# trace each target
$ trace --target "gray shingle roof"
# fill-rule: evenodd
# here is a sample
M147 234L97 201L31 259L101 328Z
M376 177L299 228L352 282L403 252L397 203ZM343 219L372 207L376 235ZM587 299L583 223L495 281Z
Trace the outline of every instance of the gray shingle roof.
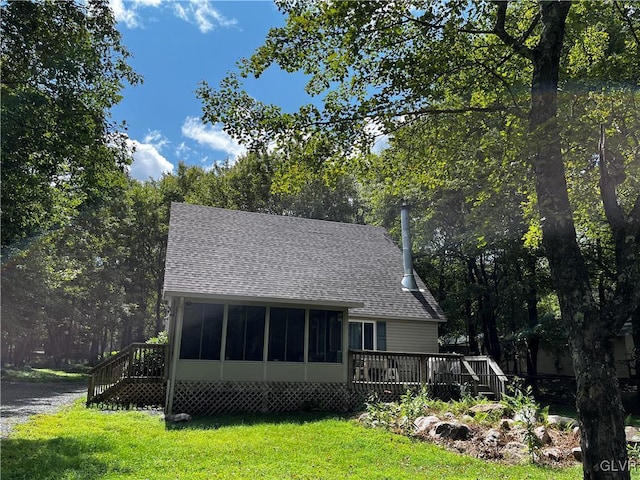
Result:
M445 320L444 315L422 281L415 275L421 292L416 294L402 290L400 283L403 275L402 253L382 228L377 227L280 216L174 203L171 212L164 287L166 295L225 296L248 298L289 300L293 303L356 304L360 305L350 309L350 315L386 318L428 319Z

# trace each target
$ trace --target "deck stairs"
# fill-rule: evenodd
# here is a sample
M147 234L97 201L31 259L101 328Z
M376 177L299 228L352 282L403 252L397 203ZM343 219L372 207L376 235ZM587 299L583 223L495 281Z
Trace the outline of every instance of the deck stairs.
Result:
M167 346L153 344L135 343L130 345L115 355L106 359L94 367L89 373L89 381L86 406L95 405L118 407L161 407L165 404L166 381L166 366Z

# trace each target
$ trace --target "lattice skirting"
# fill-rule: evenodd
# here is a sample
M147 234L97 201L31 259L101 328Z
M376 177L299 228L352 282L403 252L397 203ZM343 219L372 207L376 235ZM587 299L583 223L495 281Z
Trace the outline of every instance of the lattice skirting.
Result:
M120 382L89 402L90 403L109 408L120 407L124 408L137 407L164 407L166 395L166 382L162 379L151 381L147 379L125 379Z
M220 382L178 381L175 386L172 413L186 413L200 415L235 412L282 412L315 409L333 411L350 411L359 403L360 395L345 384L337 383L260 382Z

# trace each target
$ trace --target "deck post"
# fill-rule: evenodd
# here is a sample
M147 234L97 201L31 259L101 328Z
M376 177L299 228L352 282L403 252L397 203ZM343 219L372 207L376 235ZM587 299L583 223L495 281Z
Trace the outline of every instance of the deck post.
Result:
M93 399L94 395L94 380L93 375L89 375L88 385L87 400L87 405L89 405L89 402Z
M425 385L427 384L428 372L428 357L426 356L420 356L419 363L420 366L419 371L419 381L420 385Z
M133 366L135 354L135 348L130 347L130 349L128 357L127 373L126 376L130 379L133 375Z
M180 297L175 318L174 334L173 339L173 344L169 343L169 348L173 350L171 354L171 365L167 366L168 376L165 414L172 414L175 386L175 379L177 367L177 362L179 357L182 331L182 327L185 301L184 297ZM223 335L226 334L223 327ZM224 328L226 322L222 324ZM226 306L225 308L225 315L226 313Z

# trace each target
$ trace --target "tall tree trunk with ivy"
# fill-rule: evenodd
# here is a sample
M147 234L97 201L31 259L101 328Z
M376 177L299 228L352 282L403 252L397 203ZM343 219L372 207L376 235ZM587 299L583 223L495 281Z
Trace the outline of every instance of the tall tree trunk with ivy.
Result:
M624 432L624 415L614 361L614 342L617 329L613 328L616 321L604 311L605 305L598 305L594 298L588 270L578 243L573 217L573 210L569 201L557 115L559 70L567 15L571 6L570 2L548 1L540 4L542 31L538 44L531 50L521 50L531 61L534 67L531 91L531 106L529 122L530 144L535 147L531 157L535 173L536 187L543 237L543 242L558 296L563 321L568 332L577 384L577 404L584 462L584 479L596 479L630 478L629 468L622 472L628 460Z

